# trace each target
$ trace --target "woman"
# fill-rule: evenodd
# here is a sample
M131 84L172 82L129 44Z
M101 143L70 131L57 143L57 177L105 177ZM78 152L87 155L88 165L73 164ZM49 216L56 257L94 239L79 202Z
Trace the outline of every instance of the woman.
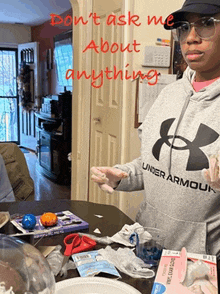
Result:
M167 236L165 244L166 249L180 250L184 245L188 252L216 254L220 255L220 240L219 235L220 215L219 211L220 183L218 183L218 161L216 156L212 156L209 164L210 155L217 154L220 147L220 78L220 2L216 0L187 0L180 9L167 18L165 29L172 29L179 40L183 56L188 65L182 78L164 88L151 108L139 130L141 141L141 156L133 161L123 165L117 165L113 168L105 167L92 168L92 179L104 190L110 193L115 189L123 191L145 190L145 199L135 219L142 225L156 227L165 231Z

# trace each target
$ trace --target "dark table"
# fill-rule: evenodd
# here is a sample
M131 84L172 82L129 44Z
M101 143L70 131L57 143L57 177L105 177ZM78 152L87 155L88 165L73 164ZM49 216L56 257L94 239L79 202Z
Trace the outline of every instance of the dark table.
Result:
M56 199L57 200L45 201L28 201L8 203L0 203L0 211L9 211L10 215L17 213L21 214L32 213L35 215L40 215L46 212L58 212L64 210L69 210L73 213L89 223L89 228L83 232L95 235L93 231L98 227L101 232L102 233L95 236L111 236L118 232L122 228L124 224L133 224L134 222L120 210L114 206L97 204L84 201L79 201ZM154 279L135 279L125 274L120 272L122 279L120 280L128 284L129 284L144 294L150 294L153 284ZM37 246L49 246L61 244L63 247L63 239L66 234L60 234L50 237L45 237L38 241ZM79 277L77 270L69 270L66 278ZM5 230L12 232L14 225L8 224ZM97 244L94 250L102 248L107 245ZM55 278L57 282L65 279L59 275ZM120 246L114 243L109 246L116 249ZM104 218L99 218L94 215L102 215ZM8 233L6 231L2 233Z

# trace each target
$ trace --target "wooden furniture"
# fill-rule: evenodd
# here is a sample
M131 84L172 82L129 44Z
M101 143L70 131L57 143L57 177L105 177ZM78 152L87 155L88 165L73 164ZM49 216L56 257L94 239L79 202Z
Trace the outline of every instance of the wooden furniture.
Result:
M64 200L47 201L32 201L16 203L0 203L0 211L9 211L10 215L17 213L21 214L30 213L37 215L41 214L47 211L56 212L64 210L69 210L81 218L89 223L89 229L84 232L94 235L94 229L99 228L102 234L97 236L111 236L118 232L122 228L124 224L133 224L133 221L121 211L114 206L97 204L83 201ZM154 279L135 279L125 274L120 272L123 282L129 284L144 294L149 294L151 291ZM45 237L38 242L37 246L50 245L56 245L61 244L63 247L63 238L68 234L61 234L51 237ZM1 232L6 233L13 233L13 227L9 222ZM69 270L66 278L79 277L77 270ZM109 245L115 249L119 247L119 245L115 243ZM95 250L106 246L105 245L97 244ZM64 280L64 278L57 275L56 281ZM103 218L95 217L102 214ZM37 242L36 238L33 242Z
M71 177L70 163L68 160L68 155L71 151L71 102L72 96L69 91L56 95L44 97L45 103L41 105L43 111L35 113L36 121L37 148L38 160L38 168L41 173L48 178L60 184L70 185Z

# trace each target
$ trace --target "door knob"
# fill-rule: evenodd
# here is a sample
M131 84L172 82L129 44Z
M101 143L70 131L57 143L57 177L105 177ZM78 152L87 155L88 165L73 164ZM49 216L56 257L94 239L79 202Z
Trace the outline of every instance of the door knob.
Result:
M101 119L99 117L97 118L93 118L94 123L96 124L101 123Z

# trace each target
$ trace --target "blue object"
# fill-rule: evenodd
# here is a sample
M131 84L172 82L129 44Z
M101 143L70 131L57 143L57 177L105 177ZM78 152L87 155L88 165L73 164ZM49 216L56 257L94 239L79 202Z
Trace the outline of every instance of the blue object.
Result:
M154 294L161 294L165 293L166 289L166 288L163 284L155 282L153 285L153 288L151 293Z
M136 242L136 244L139 243L138 240L139 242L138 235L137 233L132 233L129 238L130 243L133 244Z
M35 228L36 222L36 217L32 214L25 214L22 220L22 225L24 229L29 230L33 230Z
M139 257L146 263L152 266L157 266L162 254L162 248L160 249L156 247L150 247L148 248L144 248L142 252L139 253Z

